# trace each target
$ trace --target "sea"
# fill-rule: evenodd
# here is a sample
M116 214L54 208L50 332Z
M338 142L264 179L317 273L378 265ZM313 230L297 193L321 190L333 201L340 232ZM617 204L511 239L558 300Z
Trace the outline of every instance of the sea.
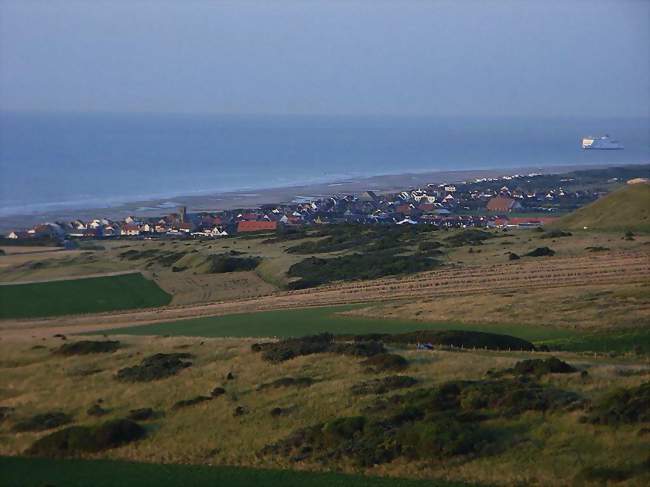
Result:
M80 113L30 113L0 112L0 216L35 214L65 208L105 208L130 202L241 190L251 190L354 179L378 175L437 171L548 166L641 163L650 163L650 118L493 118L305 116L262 116ZM580 149L581 136L607 134L619 140L626 149L614 151L584 151Z

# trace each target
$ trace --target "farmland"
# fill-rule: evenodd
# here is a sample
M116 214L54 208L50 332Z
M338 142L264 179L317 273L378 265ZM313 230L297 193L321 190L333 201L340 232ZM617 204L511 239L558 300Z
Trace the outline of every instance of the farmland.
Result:
M170 297L153 282L146 279L138 273L98 277L33 283L7 284L0 286L0 319L39 317L141 308L146 308L164 305L169 302Z

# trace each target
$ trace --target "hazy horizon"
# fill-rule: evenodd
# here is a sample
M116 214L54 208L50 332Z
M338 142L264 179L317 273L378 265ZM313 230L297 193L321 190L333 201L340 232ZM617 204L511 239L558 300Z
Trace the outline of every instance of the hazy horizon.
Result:
M131 2L27 1L0 0L0 108L5 111L260 115L557 118L589 117L644 118L650 116L650 2L625 0L524 2L507 0L499 2L348 1L310 2L283 0L271 3L259 1L190 2L148 1Z

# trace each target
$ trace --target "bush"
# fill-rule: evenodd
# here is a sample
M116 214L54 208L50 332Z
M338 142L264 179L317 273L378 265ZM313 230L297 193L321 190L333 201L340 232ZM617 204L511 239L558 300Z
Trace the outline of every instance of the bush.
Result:
M509 260L519 260L520 258L520 256L515 253L511 252L507 255L509 255Z
M83 341L71 342L63 344L55 353L66 356L81 355L100 353L110 353L115 351L120 348L120 341L99 341L81 340Z
M400 371L405 369L408 365L408 361L400 355L387 353L382 353L373 356L361 362L361 365L365 368L367 372L378 373L389 371Z
M411 387L419 381L409 376L389 376L383 378L370 380L353 385L351 389L352 394L358 395L375 394L383 394L395 390Z
M358 342L352 343L334 343L334 335L327 333L322 334L295 338L286 339L275 342L253 344L251 349L256 352L262 352L262 358L268 361L278 363L299 356L317 353L332 353L345 354L359 356L370 356L384 352L383 344L374 342L362 343Z
M175 375L185 368L189 367L193 364L189 361L193 356L188 353L178 353L166 354L160 353L143 359L140 365L124 368L119 370L116 377L118 380L126 382L145 382L157 380L169 377Z
M254 270L258 266L262 259L258 257L235 257L225 254L211 256L208 273L225 273Z
M197 396L190 399L178 401L173 405L172 410L176 410L195 405L204 402L212 400L213 397L207 396Z
M47 412L49 413L38 414L26 420L17 423L13 429L17 432L32 432L43 431L55 428L71 423L73 419L70 415L60 412Z
M529 359L518 362L510 371L515 374L522 375L530 374L539 377L546 374L553 373L572 373L577 372L577 369L565 362L554 357L551 357L546 359Z
M527 253L526 256L532 257L536 257L551 256L555 255L555 251L554 251L548 247L539 247Z
M99 404L95 404L89 408L86 412L87 415L92 416L103 416L109 413L110 411L103 408Z
M268 383L265 383L258 386L258 390L262 390L271 388L290 387L292 386L302 388L311 386L314 382L314 380L308 377L302 377L296 378L288 377L284 377Z
M140 408L131 410L127 416L127 419L135 421L145 421L150 419L154 417L156 412L151 408Z
M459 247L467 245L477 246L478 245L482 245L482 242L495 236L492 233L478 229L466 229L447 237L445 240L451 247Z
M560 230L550 230L545 232L538 238L545 239L552 239L554 238L569 237L573 235L569 232L564 231Z
M650 422L650 382L647 382L635 388L622 389L607 395L593 405L589 412L584 419L587 422L594 424L612 425L627 424L632 424L646 422Z
M82 453L93 453L117 447L139 439L145 436L145 430L135 422L127 419L117 419L95 426L71 426L50 434L38 440L26 451L26 455L46 457L57 457L76 456Z

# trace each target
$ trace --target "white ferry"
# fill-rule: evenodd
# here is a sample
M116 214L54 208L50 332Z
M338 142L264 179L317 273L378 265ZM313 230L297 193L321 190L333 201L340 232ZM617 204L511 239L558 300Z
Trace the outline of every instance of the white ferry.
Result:
M582 138L582 149L587 150L616 150L623 149L622 144L618 141L610 138L609 135L604 135L596 137L590 136Z

